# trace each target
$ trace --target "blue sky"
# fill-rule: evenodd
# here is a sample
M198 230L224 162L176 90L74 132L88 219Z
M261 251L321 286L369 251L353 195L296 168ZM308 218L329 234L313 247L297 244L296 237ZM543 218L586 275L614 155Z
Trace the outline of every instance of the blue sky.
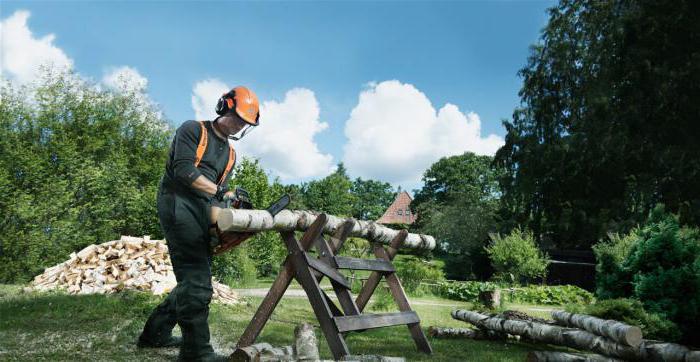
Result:
M538 40L540 29L547 23L546 8L555 4L549 1L473 2L284 2L76 2L3 1L0 18L6 19L20 9L31 13L26 25L37 39L53 33L53 45L69 56L77 73L98 81L113 67L129 66L148 80L148 96L161 107L166 118L175 126L195 115L192 103L193 87L203 80L216 80L228 86L244 84L255 90L262 101L269 100L283 108L291 89L309 90L317 104L318 114L315 125L326 124L311 139L326 163L347 162L351 175L384 179L395 184L416 185L416 172L398 172L387 177L362 165L372 161L352 161L347 150L363 150L349 145L353 132L348 133L347 124L353 110L359 107L359 95L364 91L380 98L384 91L391 100L395 91L408 97L424 95L437 113L447 103L455 105L464 116L474 111L480 121L480 136L504 136L501 120L510 116L519 99L517 95L521 82L516 73L525 64L529 46ZM291 182L322 176L326 169L299 174L270 167ZM420 156L422 167L441 156L456 153L457 147ZM398 81L398 86L381 90L376 86L392 80ZM275 122L292 122L295 118L282 113ZM264 151L250 150L260 157L265 166ZM408 161L389 157L384 162ZM409 121L403 129L414 128Z

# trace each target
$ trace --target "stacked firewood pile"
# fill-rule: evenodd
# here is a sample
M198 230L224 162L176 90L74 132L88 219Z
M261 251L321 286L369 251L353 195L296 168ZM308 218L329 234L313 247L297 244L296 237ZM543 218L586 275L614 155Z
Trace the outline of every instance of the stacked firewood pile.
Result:
M163 240L150 240L149 236L142 237L122 236L120 240L116 240L97 245L91 245L76 253L71 254L69 260L49 268L35 278L28 290L66 289L69 294L88 294L95 293L106 294L115 293L125 289L148 291L156 295L167 293L175 287L176 281L166 244ZM214 281L213 286L214 291L213 300L226 304L237 304L242 301L235 292L225 285Z
M526 318L520 313L503 313L499 315L489 315L467 310L456 310L452 312L452 318L470 323L479 329L476 330L432 327L429 332L433 337L452 337L478 339L501 339L512 338L525 340L532 343L543 343L592 352L583 354L542 351L528 354L528 361L606 361L617 360L687 362L700 362L700 351L694 351L682 345L644 339L640 328L611 320L605 320L587 315L556 311L552 313L553 321L546 321L534 318Z

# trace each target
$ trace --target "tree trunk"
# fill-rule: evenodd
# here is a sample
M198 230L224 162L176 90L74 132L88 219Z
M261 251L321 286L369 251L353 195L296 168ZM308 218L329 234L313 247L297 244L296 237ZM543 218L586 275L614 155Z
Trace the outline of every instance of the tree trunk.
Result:
M285 231L297 230L298 231L305 231L313 222L320 213L302 210L283 210L274 217L265 210L257 210L235 209L228 208L219 211L217 222L220 231L241 232L255 232L272 230ZM351 236L364 238L372 242L387 244L400 232L372 221L354 220L355 223L350 235ZM403 245L408 248L425 249L432 250L435 246L435 239L429 235L409 233ZM328 214L328 222L324 229L324 234L333 234L347 219Z
M700 352L691 350L681 345L670 343L660 343L652 341L644 341L637 347L627 346L579 329L556 326L527 321L513 320L489 316L466 310L456 310L451 313L453 318L467 322L483 329L523 336L532 341L563 346L581 350L585 350L612 357L631 360L689 362L700 362Z
M482 305L483 305L487 308L492 309L496 308L500 306L500 290L496 289L491 291L483 291L479 292L478 298Z
M600 336L608 337L614 341L623 344L634 347L638 347L642 342L642 332L640 328L636 326L632 326L613 320L606 320L587 315L579 314L575 314L563 311L554 311L551 315L558 323L564 326L571 327L580 328Z
M621 360L594 354L577 354L560 352L550 351L532 351L528 353L526 361L529 362L612 362L621 361Z

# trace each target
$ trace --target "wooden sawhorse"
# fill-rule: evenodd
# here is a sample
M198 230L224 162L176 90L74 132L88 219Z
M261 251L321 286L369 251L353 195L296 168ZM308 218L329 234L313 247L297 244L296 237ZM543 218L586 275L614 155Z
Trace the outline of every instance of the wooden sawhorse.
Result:
M237 349L252 345L260 333L294 277L305 291L335 360L351 353L344 339L344 333L397 325L407 325L412 337L420 351L431 355L432 349L421 329L419 317L411 308L399 279L391 262L408 234L405 230L399 232L386 249L377 243L372 243L376 259L364 259L343 257L335 255L349 235L354 225L354 221L350 220L342 224L328 242L323 238L323 230L327 222L327 216L322 213L306 231L301 240L297 240L293 231L280 232L288 250L288 254L276 279L237 344ZM400 312L379 314L361 314L379 283L382 277L386 278L387 283ZM349 291L351 286L338 269L369 270L373 271L355 301ZM342 309L342 312L320 287L319 283L324 276L329 278ZM306 252L313 246L317 252L318 258Z

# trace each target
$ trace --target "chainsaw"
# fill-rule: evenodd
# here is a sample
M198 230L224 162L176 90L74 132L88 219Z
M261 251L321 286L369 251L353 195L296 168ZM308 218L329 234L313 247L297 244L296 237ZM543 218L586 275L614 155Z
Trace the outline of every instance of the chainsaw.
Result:
M225 232L219 231L217 226L217 236L219 242L215 245L213 245L213 254L216 255L223 253L240 244L244 241L256 234L256 232ZM241 188L236 188L233 199L226 200L226 208L243 209L253 209L253 206L247 191ZM289 195L285 194L266 209L273 217L288 206L291 200Z

